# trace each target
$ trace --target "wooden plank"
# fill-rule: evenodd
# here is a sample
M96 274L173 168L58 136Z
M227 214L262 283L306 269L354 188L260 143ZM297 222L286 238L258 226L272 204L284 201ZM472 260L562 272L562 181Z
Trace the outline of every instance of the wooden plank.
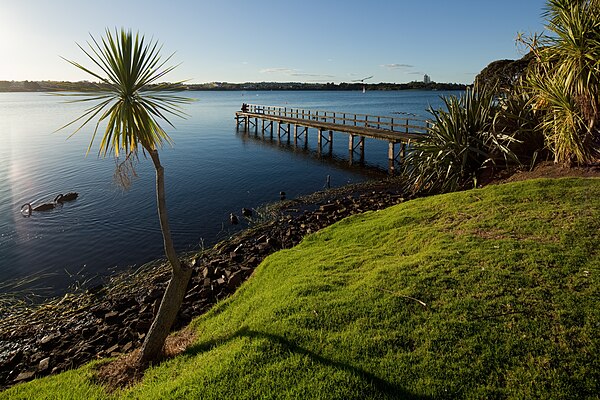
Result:
M419 140L422 136L422 134L416 133L408 133L361 126L343 125L326 122L311 120L312 121L303 120L302 124L309 127L324 130L331 130L346 133L351 133L372 138L400 142L405 142L409 140ZM263 114L262 118L283 123L289 123L294 124L298 122L298 120L292 118L269 116Z

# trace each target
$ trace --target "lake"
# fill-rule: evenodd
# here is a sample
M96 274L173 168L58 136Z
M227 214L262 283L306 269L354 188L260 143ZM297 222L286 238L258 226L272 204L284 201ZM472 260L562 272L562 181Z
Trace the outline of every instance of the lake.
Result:
M116 164L113 157L99 158L97 142L86 158L86 152L93 129L93 124L69 138L75 128L58 129L83 113L86 105L65 102L65 98L42 93L0 93L0 293L25 290L47 296L64 294L68 287L92 278L97 280L133 265L140 265L163 256L162 240L155 204L155 177L152 162L141 155L135 166L136 176L130 188L125 190L113 180ZM427 118L427 107L441 108L440 95L457 94L431 91L358 92L288 91L256 92L190 92L185 94L198 100L184 108L189 118L182 120L172 119L176 129L167 129L176 145L161 149L161 160L165 169L168 210L174 242L178 251L189 251L211 245L244 227L229 225L229 213L239 214L242 207L253 208L278 200L280 190L292 198L323 189L328 175L333 187L385 176L387 168L387 142L366 139L364 165L348 165L347 134L334 134L333 157L317 155L316 131L310 131L308 148L295 148L284 142L245 134L236 130L234 113L245 103L320 110L393 116L399 113L411 113ZM28 218L19 211L24 203L38 204L52 201L58 193L79 192L79 198L51 211L34 213Z

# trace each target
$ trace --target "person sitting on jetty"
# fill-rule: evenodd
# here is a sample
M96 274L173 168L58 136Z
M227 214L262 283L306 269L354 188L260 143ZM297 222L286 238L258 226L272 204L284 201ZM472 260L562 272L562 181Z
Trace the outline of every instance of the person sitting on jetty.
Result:
M242 112L248 112L248 105L245 103L243 103L241 109Z

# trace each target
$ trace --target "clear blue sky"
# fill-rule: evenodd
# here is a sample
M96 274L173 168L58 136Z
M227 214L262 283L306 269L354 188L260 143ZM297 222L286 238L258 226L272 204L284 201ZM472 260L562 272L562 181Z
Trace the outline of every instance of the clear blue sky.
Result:
M95 1L79 0L0 0L0 80L81 80L89 78L64 61L59 56L88 64L75 42L85 44L91 34L98 38L106 28L129 28L159 40L164 45L163 54L175 53L174 62L183 64L167 77L173 81L187 79L195 83L219 81L236 82L263 81L342 82L374 75L370 82L406 82L422 79L425 72L435 81L471 83L478 72L492 61L505 58L514 59L523 56L514 43L517 33L541 32L543 28L542 12L545 0L368 0L201 0L193 1L171 0L162 1L114 0Z

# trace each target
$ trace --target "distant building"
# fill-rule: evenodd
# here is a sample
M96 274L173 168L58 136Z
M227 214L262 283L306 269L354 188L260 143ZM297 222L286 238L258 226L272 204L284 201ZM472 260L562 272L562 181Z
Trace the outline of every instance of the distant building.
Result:
M424 83L427 84L431 83L431 77L430 79L429 75L425 74L423 80Z

